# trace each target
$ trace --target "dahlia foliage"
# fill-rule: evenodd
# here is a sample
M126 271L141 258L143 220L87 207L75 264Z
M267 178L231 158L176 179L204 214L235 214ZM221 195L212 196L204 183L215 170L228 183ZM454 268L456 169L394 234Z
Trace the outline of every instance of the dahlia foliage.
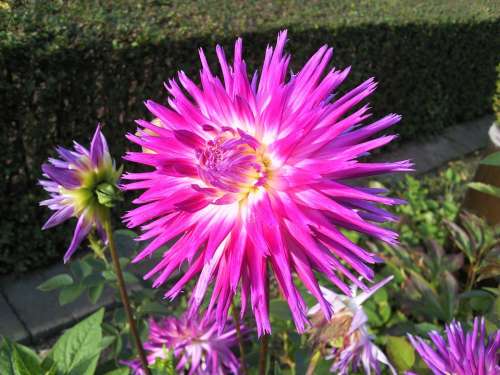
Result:
M444 339L438 332L434 331L429 333L429 337L432 341L436 349L434 349L421 338L409 335L409 339L423 360L435 375L446 375L450 374L459 375L493 375L500 374L500 329L488 337L486 335L485 322L484 318L474 318L473 331L465 332L459 322L453 322L445 327L445 335Z
M411 162L372 163L356 160L368 152L389 143L396 137L388 134L371 140L373 135L397 123L401 116L392 114L367 125L363 122L370 117L368 105L357 106L375 90L376 84L372 78L342 95L335 92L347 76L350 70L326 70L333 50L325 45L315 53L299 72L288 77L290 56L284 53L287 32L278 34L276 46L267 48L262 69L250 79L242 55L242 39L236 41L233 62L230 66L221 47L216 48L223 79L213 74L201 49L201 85L196 84L182 72L165 86L170 95L167 107L149 100L145 104L157 121L138 120L138 133L127 135L131 141L142 147L142 151L127 153L126 160L153 167L149 172L125 174L125 190L146 190L133 202L140 206L124 215L128 227L142 226L143 233L140 239L151 241L136 258L136 262L148 257L172 239L179 239L144 278L155 278L153 285L157 287L165 283L171 274L183 264L188 265L184 274L165 295L171 298L177 296L191 279L198 278L190 300L189 314L196 314L211 282L214 286L208 308L215 313L219 324L225 323L230 304L240 284L242 315L249 300L260 334L270 332L268 308L268 275L272 273L291 310L298 331L303 331L307 325L307 307L294 282L294 273L317 299L328 320L333 311L321 291L313 272L321 273L348 296L350 290L344 278L364 289L366 285L358 279L374 280L370 265L379 261L376 256L353 243L340 231L341 227L357 231L389 243L395 243L398 234L376 223L394 220L394 216L377 206L399 204L398 200L384 196L381 190L352 186L348 179L411 170Z
M370 375L372 371L378 374L382 373L380 364L386 365L392 374L396 374L394 367L390 364L386 356L373 342L367 326L368 319L361 305L377 291L394 278L391 276L381 281L365 292L356 295L356 288L354 288L353 297L349 297L335 293L325 288L321 288L324 297L330 304L334 312L333 316L328 322L320 313L320 304L316 305L309 310L313 324L311 331L318 347L327 359L332 361L331 371L339 375L349 374L351 369L356 370L362 366L366 374Z
M231 323L226 325L223 332L219 334L219 328L214 319L208 315L202 319L183 316L179 318L173 317L163 318L157 322L151 318L149 326L149 339L144 345L147 355L148 364L153 365L158 360L164 360L168 358L168 351L173 351L177 365L176 369L180 372L185 371L190 374L208 374L221 375L229 373L238 374L239 361L230 349L238 345L236 327ZM135 375L142 375L143 371L138 360L122 362L130 367ZM240 330L245 334L246 328L241 325Z
M108 208L112 202L113 197L121 172L115 168L114 162L111 158L106 140L98 124L91 143L90 151L75 141L73 151L59 146L56 150L61 159L49 158L48 162L42 165L43 176L47 178L39 181L41 185L50 195L50 199L42 201L40 205L47 206L52 210L56 211L44 224L43 229L51 228L73 217L78 219L71 243L64 256L64 261L67 262L81 243L94 227L105 242L106 238L103 228L103 223L106 218Z

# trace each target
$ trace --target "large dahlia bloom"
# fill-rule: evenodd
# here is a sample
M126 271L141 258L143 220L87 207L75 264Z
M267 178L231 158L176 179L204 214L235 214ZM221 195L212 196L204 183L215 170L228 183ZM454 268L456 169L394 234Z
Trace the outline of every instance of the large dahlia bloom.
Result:
M144 345L147 355L148 364L152 365L158 360L164 360L168 358L168 350L173 351L179 373L184 371L190 375L194 374L198 375L205 374L223 375L229 373L238 374L239 361L230 349L238 345L236 329L232 323L226 325L223 331L219 335L219 328L214 319L209 315L202 319L184 316L179 318L173 317L166 317L157 322L151 318L149 329L149 339ZM138 360L122 362L133 370L134 375L142 375L143 371ZM241 331L245 334L245 326L240 326Z
M392 276L381 281L368 290L357 295L354 287L353 298L338 294L325 288L321 289L326 300L331 304L334 314L330 320L325 320L320 312L321 306L318 304L311 308L309 313L312 317L313 326L311 332L315 341L314 345L321 350L327 360L332 360L331 371L336 374L343 375L351 373L351 369L356 370L362 366L366 374L370 375L373 371L377 374L381 373L381 364L386 365L392 374L396 375L396 371L382 351L373 343L372 338L368 331L367 323L368 319L362 307L363 303L391 280Z
M372 280L374 275L369 265L378 261L377 257L353 243L340 231L340 227L355 230L390 243L395 243L398 234L375 224L395 218L376 204L397 204L397 200L383 196L381 190L351 186L349 179L410 170L410 162L370 163L355 160L369 151L389 143L395 136L391 135L370 139L372 135L398 122L400 116L390 115L367 125L362 122L369 117L367 105L357 107L377 86L372 78L342 95L335 91L348 75L349 70L325 70L332 56L332 49L325 46L312 56L301 70L287 79L290 57L284 53L287 32L280 32L275 48L268 47L260 73L248 78L246 65L242 57L242 39L236 40L233 64L229 65L221 46L216 48L223 80L213 74L201 49L201 84L197 85L182 72L165 86L169 92L168 107L147 100L146 105L156 119L152 122L138 120L139 131L127 138L142 147L142 152L129 152L124 159L152 167L150 172L125 174L124 178L132 181L123 188L146 190L134 202L141 206L126 214L125 221L129 227L143 226L141 240L152 240L136 258L136 262L149 256L172 239L178 240L144 278L155 277L154 286L162 285L177 268L186 263L187 271L165 296L175 298L191 279L198 278L190 300L190 312L195 313L203 300L209 284L214 283L208 310L215 309L219 323L225 321L230 303L241 285L242 314L249 299L255 316L259 334L270 331L268 312L268 276L272 273L289 305L298 330L302 332L307 324L307 307L294 283L294 273L319 301L325 315L330 318L331 308L322 295L314 273L321 273L346 294L350 293L345 278L365 289L358 276Z
M434 349L421 338L409 335L410 341L427 365L435 375L500 375L500 329L488 337L486 336L485 323L484 318L475 318L472 331L465 333L460 322L453 322L445 327L445 332L446 336L444 339L438 332L433 331L428 334L436 349Z
M72 240L64 256L64 261L67 262L83 240L93 228L97 229L102 239L106 240L103 228L103 221L106 217L108 207L111 203L121 171L116 169L113 161L110 155L106 140L98 124L91 143L90 151L75 141L73 151L59 146L56 150L61 159L49 158L49 162L42 165L43 176L47 178L39 181L42 186L50 195L50 199L44 200L40 204L48 207L56 212L44 223L43 230L53 227L72 217L76 217L77 221Z

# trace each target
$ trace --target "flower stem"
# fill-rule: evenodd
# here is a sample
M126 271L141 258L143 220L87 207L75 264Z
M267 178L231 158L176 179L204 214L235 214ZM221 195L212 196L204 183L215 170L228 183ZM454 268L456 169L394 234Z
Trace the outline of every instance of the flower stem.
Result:
M118 256L111 226L111 221L108 214L108 219L104 221L104 227L109 244L109 248L117 279L117 282L123 306L129 323L131 334L137 350L141 364L146 375L151 375L145 354L132 312L120 264Z
M268 334L264 334L260 339L260 343L259 364L259 370L258 374L261 375L266 375L267 359L268 348L269 342L269 336Z
M320 350L316 349L313 353L310 360L306 373L306 375L313 375L316 367L320 358L321 358L321 354Z
M259 368L258 375L266 375L267 359L268 354L269 338L269 334L264 334L260 339L260 343L259 364ZM265 286L265 290L267 297L267 311L269 308L269 278L267 274L267 266L266 269Z
M245 359L245 354L244 349L243 338L241 332L240 325L240 321L236 307L233 300L232 306L232 310L233 318L236 329L237 336L239 345L240 355L240 361L241 371L243 375L247 375L247 371Z

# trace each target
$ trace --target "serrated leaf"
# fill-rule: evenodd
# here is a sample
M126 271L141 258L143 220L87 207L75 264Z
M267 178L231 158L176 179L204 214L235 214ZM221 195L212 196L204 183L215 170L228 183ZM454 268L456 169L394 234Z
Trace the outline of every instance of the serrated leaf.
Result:
M37 289L44 292L48 292L56 289L72 285L73 283L73 278L68 274L59 274L47 280L38 286Z
M392 336L388 336L387 341L386 350L392 364L402 373L410 369L413 365L415 361L415 352L413 348L409 342L403 337Z
M56 343L44 361L44 364L55 364L58 372L65 374L92 375L95 371L101 350L102 340L102 330L101 325L104 314L104 309L100 309L95 313L77 324L63 334Z
M74 284L63 288L60 292L59 297L59 304L62 306L70 303L76 300L85 290L85 286L84 286L80 284Z

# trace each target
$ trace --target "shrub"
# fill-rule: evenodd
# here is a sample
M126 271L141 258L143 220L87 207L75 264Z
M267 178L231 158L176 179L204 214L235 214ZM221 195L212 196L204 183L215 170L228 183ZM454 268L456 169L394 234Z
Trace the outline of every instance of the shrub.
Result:
M352 1L277 2L167 1L145 1L127 0L119 1L86 1L20 2L0 9L0 120L3 125L3 136L0 141L3 156L0 232L0 273L40 266L65 250L60 238L54 235L52 242L41 239L42 212L35 207L40 191L34 184L40 176L40 165L54 144L65 144L70 139L84 140L99 119L105 126L104 130L117 156L125 150L124 132L134 130L133 119L144 116L142 100L146 98L164 99L163 81L174 75L176 67L181 66L191 74L199 69L196 53L199 46L209 48L210 63L214 63L213 43L217 40L227 47L237 34L244 36L247 61L252 70L262 59L262 46L273 41L278 29L289 28L293 38L290 46L297 66L320 45L327 43L335 46L335 63L337 67L356 66L350 80L353 85L371 76L377 77L385 95L376 96L374 106L382 112L396 112L404 115L404 125L399 128L403 139L437 133L448 125L482 115L490 110L495 81L495 69L500 33L499 12L487 2L471 7L467 1L447 2L434 0L417 5L389 1L361 1L355 5Z

